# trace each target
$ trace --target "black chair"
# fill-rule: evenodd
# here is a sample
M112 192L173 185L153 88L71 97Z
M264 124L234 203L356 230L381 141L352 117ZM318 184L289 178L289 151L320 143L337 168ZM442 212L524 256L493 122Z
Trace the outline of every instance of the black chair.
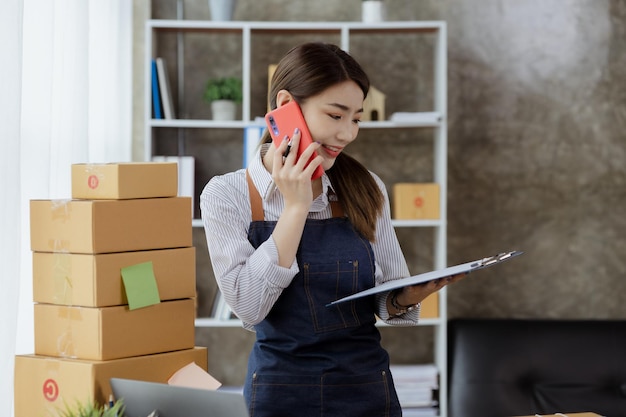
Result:
M527 320L505 319L452 319L448 326L448 337L449 417L502 417L526 415L583 412L594 412L607 417L626 416L626 321L596 320Z

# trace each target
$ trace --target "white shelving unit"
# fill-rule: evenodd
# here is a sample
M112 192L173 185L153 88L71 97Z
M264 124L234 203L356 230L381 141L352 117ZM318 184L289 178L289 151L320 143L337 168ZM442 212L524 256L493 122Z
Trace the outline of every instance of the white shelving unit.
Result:
M446 23L441 21L428 21L384 22L373 24L366 24L359 22L267 22L233 21L225 22L182 20L148 20L146 24L145 89L144 101L145 105L145 160L150 160L153 155L153 130L161 128L197 129L237 129L242 131L253 124L251 109L251 53L252 37L258 34L270 34L274 36L285 36L296 33L313 33L338 35L341 48L350 52L351 35L398 33L434 35L433 58L433 100L434 108L420 115L419 121L412 123L397 123L389 121L365 122L361 124L361 129L413 129L430 128L433 132L433 181L440 185L440 220L393 220L394 228L432 228L434 233L433 270L447 267L446 251L447 219L447 76L447 66ZM176 119L172 120L152 119L151 104L151 61L154 57L154 37L160 31L204 31L214 33L239 33L241 37L241 57L243 88L242 120L222 122L208 120ZM441 417L447 416L447 319L446 288L439 292L439 318L421 320L421 326L433 326L435 337L434 360L439 369L440 376L439 405ZM196 327L223 327L242 326L238 320L218 320L210 318L197 318ZM201 220L194 220L193 227L202 227Z

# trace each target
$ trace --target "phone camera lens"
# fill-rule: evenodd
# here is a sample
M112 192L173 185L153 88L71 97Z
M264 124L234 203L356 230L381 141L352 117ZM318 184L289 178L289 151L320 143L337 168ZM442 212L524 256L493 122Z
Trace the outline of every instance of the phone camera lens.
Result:
M276 124L275 120L273 116L269 116L269 121L273 132L276 137L279 133L279 130Z

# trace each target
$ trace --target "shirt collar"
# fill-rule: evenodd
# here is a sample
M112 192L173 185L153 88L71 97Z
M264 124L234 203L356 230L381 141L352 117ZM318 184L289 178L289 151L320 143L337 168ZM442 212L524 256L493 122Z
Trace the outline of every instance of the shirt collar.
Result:
M264 166L262 161L262 157L266 152L268 148L271 144L262 144L260 151L255 153L248 167L254 184L265 202L270 197L269 195L275 187L271 175Z

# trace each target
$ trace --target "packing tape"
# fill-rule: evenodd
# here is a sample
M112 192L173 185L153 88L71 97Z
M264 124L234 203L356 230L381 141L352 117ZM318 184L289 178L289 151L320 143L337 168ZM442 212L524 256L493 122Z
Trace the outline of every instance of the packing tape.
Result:
M48 242L48 246L51 252L56 253L69 253L70 243L71 242L67 239L50 239Z
M82 309L79 307L74 307L60 306L58 315L60 319L64 321L65 329L57 338L57 356L65 358L76 359L78 358L75 352L73 328L73 323L82 321Z
M85 164L84 166L85 172L87 176L87 185L90 189L94 189L98 188L101 182L106 179L105 170L103 164Z
M53 358L45 358L44 361L44 366L45 372L47 376L56 375L58 375L60 369L61 363L57 359Z
M67 199L59 199L55 200L50 200L50 205L51 219L53 223L55 222L66 223L71 220L72 205L70 204L71 200ZM69 240L60 239L49 239L48 246L51 252L69 252L70 244Z
M74 296L72 277L72 259L70 253L66 251L61 251L53 253L52 278L51 276L53 287L53 300L56 304L73 305L73 294Z
M52 219L54 221L60 221L64 222L70 219L71 215L71 199L58 199L54 200L50 200L50 204Z

